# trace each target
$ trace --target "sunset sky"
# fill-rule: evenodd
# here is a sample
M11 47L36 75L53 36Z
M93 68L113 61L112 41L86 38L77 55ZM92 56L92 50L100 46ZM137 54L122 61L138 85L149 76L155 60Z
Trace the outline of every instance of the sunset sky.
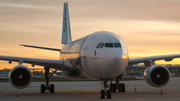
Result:
M180 54L180 0L68 0L71 26L72 39L75 40L82 37L90 34L94 32L103 30L112 32L118 34L125 42L128 47L129 51L130 58L142 57L159 55L176 54ZM62 22L63 6L64 0L0 0L0 55L11 56L28 57L32 58L55 59L59 59L59 53L52 51L27 48L18 45L20 44L26 44L42 46L56 48L62 48L61 42ZM11 68L17 65L17 63L12 63L10 66L7 61L0 61L0 69L7 68ZM160 61L156 63L160 64L180 64L180 59L175 59L171 62ZM30 65L27 66L31 67Z

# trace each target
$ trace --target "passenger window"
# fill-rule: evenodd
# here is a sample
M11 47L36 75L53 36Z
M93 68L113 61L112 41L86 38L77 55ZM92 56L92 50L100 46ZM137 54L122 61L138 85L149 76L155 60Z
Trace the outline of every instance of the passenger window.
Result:
M100 47L102 43L99 43L96 48L100 48Z
M119 43L114 43L114 47L116 48L121 47L121 44Z
M105 47L113 48L113 43L105 43Z

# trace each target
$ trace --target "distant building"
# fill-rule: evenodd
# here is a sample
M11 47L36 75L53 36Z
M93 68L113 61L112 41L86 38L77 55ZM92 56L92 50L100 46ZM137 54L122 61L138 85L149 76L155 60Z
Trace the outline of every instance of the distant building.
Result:
M144 70L147 68L143 65L135 65L133 66L128 66L124 72L123 71L123 76L143 76ZM169 65L163 65L168 68L171 74L171 76L180 76L180 65L171 65L167 64Z
M123 76L131 77L136 76L143 77L144 70L147 68L143 65L135 65L133 66L128 66L123 73ZM169 65L163 65L168 68L171 74L171 76L180 76L180 65L171 65L167 64ZM34 68L30 68L31 72L32 70L33 76L34 77L44 77L43 70L43 69ZM2 69L4 70L0 70L0 77L8 77L9 71L12 69ZM61 72L57 72L51 77L58 77L62 78L63 76ZM49 75L53 74L52 73L51 71Z

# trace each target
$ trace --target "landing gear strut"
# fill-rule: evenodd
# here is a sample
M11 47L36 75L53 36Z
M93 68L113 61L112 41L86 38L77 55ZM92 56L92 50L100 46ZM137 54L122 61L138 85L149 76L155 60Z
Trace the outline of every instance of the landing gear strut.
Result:
M111 83L110 85L110 89L112 92L116 92L117 89L119 92L125 92L125 87L126 89L125 84L121 83L119 83L119 80L121 80L122 74L117 77L116 78L116 82L115 83Z
M100 94L101 93L100 99L105 99L105 94L107 97L107 99L111 99L111 91L109 89L107 91L107 87L108 88L110 87L107 85L108 80L103 80L104 90L101 90Z
M46 83L45 81L46 85L42 84L41 85L41 93L45 93L46 90L51 91L49 92L54 93L54 84L50 84L50 87L49 84L49 80L52 76L55 72L56 73L57 70L56 69L50 77L49 74L49 67L44 67L45 71L45 77Z

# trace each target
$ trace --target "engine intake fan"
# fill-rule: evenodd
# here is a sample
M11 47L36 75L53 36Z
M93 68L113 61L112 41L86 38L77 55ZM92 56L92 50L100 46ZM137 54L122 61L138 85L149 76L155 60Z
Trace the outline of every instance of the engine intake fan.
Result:
M146 82L150 85L156 87L161 87L165 86L168 82L170 78L170 73L168 69L164 66L160 65L153 65L149 67L144 71L144 77Z
M11 70L9 73L9 81L15 88L22 89L28 87L31 83L33 76L32 78L32 74L29 68L23 65L19 65L17 66L16 66L12 69Z

